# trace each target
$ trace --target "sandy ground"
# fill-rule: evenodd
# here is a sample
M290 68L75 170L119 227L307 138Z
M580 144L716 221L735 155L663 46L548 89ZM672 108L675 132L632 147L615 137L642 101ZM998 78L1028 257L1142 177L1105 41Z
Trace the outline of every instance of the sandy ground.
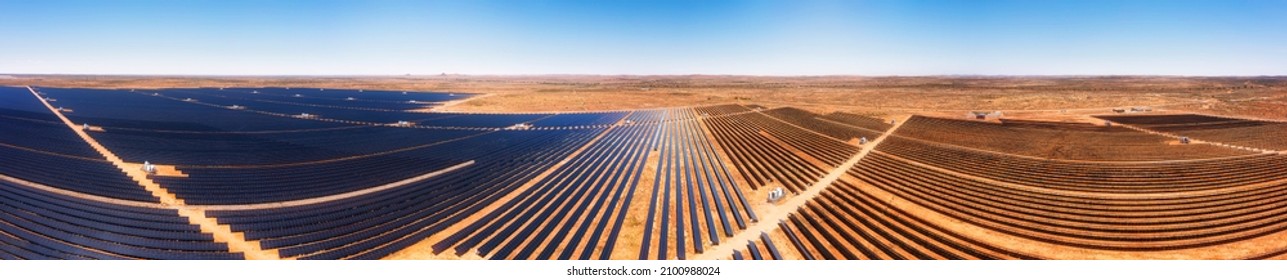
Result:
M769 233L770 238L774 245L782 256L784 260L803 260L804 258L798 250L782 230L781 228L778 228Z
M642 237L644 230L648 228L647 222L649 205L652 199L655 182L654 178L660 162L660 152L652 149L648 154L643 168L636 178L639 182L636 187L634 196L626 212L633 214L627 215L622 225L621 234L618 238L610 258L614 260L632 260L637 258L644 241ZM649 248L655 248L655 243L651 243ZM657 232L653 231L654 237Z
M188 175L172 165L153 164L155 171L151 176L170 177L177 177L184 178L188 177ZM136 163L126 162L122 164L127 168L140 169L144 168L143 167L143 163Z

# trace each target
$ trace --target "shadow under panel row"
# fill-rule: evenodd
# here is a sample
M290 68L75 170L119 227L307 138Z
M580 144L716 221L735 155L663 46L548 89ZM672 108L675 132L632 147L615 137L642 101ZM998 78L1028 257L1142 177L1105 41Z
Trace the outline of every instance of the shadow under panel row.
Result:
M176 210L112 204L65 196L0 181L0 251L7 253L0 256L26 259L243 259L242 254L229 252L226 244L214 242L210 234L202 233L198 226L189 224L187 219L179 216Z

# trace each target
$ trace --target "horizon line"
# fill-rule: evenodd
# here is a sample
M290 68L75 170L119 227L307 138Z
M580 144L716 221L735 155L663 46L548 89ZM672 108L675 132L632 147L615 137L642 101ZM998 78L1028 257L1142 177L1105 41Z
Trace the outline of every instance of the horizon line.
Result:
M391 78L400 77L448 77L452 76L461 77L688 77L699 76L722 77L796 77L800 78L811 77L854 77L877 78L908 77L955 77L959 78L978 77L1044 77L1048 78L1099 77L1164 77L1187 78L1287 78L1287 74L1227 75L1191 75L1169 74L936 74L914 75L886 75L840 74L791 75L735 74L714 74L704 73L682 74L587 74L565 73L543 74L465 74L453 73L431 74L98 74L0 73L0 76L18 77L27 76L79 76L102 77L203 77L226 78L254 77L293 78L338 78L371 77Z

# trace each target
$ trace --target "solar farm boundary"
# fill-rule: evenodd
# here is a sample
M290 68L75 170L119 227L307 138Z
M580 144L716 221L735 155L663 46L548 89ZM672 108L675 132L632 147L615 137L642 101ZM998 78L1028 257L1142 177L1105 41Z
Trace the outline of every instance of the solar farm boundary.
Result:
M953 232L961 233L967 237L1007 249L1044 258L1071 259L1155 259L1164 258L1187 259L1235 259L1258 258L1287 258L1287 252L1281 248L1287 238L1287 231L1278 232L1240 242L1187 249L1146 252L1115 251L1088 249L1051 244L997 232L970 224L934 211L865 183L849 175L843 175L840 179L859 187L861 191L869 193L876 197L888 198L885 202L892 206L925 218L930 222L941 225ZM917 166L922 166L964 178L988 182L996 181L950 171L909 160L881 151L876 151L882 155L891 156ZM1218 190L1155 195L1145 195L1144 197L1191 196L1229 190ZM1154 161L1147 161L1142 163L1161 163L1214 160L1247 157L1254 155L1249 155L1210 159ZM717 259L726 257L722 254L707 252L711 255L702 254L699 259ZM1240 189L1261 187L1282 182L1277 181L1237 187ZM1010 156L1018 156L1008 154L965 147L960 148ZM1024 188L1034 188L1020 185L995 182L1009 187ZM1085 194L1064 191L1055 193L1079 195ZM871 143L876 144L885 139L886 135ZM933 143L937 142L901 137L903 138ZM734 251L741 250L738 246L732 246ZM1088 161L1092 163L1117 163ZM890 128L890 135L896 128ZM810 191L819 190L816 188L810 188ZM1093 194L1101 197L1106 194ZM898 124L906 123L906 119ZM943 144L954 147L959 146Z
M657 107L634 109L598 110L574 111L562 110L564 111L532 111L510 112L488 112L466 111L440 110L434 110L426 111L421 109L405 111L407 112L434 113L468 114L475 115L508 115L531 114L549 114L553 115L576 114L613 113L632 113L642 111L695 109L696 108L726 105L732 105L745 106L744 104L733 102L723 103L681 106ZM752 110L747 111L724 114L704 116L696 116L693 118L714 118L756 113ZM683 121L686 119L676 119L672 120L664 120L658 122L670 122ZM780 107L767 107L762 110L770 110L780 108ZM638 125L638 122L631 125ZM444 107L434 107L435 109Z
M148 178L148 174L140 169L133 168L112 152L92 138L88 133L80 129L64 115L40 96L34 88L27 86L28 90L48 109L56 115L70 129L113 164L141 186L158 198L165 207L177 210L180 216L187 218L191 224L199 226L202 232L211 234L216 242L222 242L227 244L230 252L241 253L248 259L280 259L280 255L274 250L263 250L257 241L247 241L242 233L232 231L229 226L219 224L215 218L207 217L204 210L192 208L188 206L167 189Z
M1219 118L1232 118L1241 121L1257 121L1275 123L1287 123L1287 119L1276 119L1252 116L1223 113L1221 113L1226 115L1218 115L1195 111L1189 110L1183 110L1172 109L1168 110L1154 110L1154 112L1149 113L1117 114L1119 115L1151 116L1162 115L1185 114L1189 114L1196 115ZM1101 116L1116 116L1109 114L1096 114L1089 117L1097 118Z
M1287 123L1287 120L1279 119L1274 119L1258 117L1250 116L1232 115L1228 115L1224 116L1208 114L1199 112L1185 111L1171 111L1174 112L1183 112L1189 114L1199 115L1211 117L1226 117L1224 118L1232 117L1243 120L1260 121L1264 122L1281 123Z
M770 232L778 227L778 221L785 220L788 216L811 200L839 179L880 143L900 128L910 116L902 118L893 126L876 139L863 146L860 151L838 167L832 169L829 173L806 190L774 207L786 211L765 211L760 218L758 223L723 241L718 245L707 249L704 253L696 255L691 259L704 260L711 260L722 259L743 248L747 243L757 239L764 232Z
M1151 251L1125 251L1090 249L1049 243L1003 233L973 224L930 209L881 189L847 174L840 179L857 187L861 191L869 194L873 197L884 198L887 205L923 219L927 222L941 226L945 230L960 234L965 238L993 245L1004 250L1046 259L1244 259L1275 255L1283 252L1283 244L1287 244L1287 230L1264 235L1238 242L1184 249ZM882 155L894 157L917 166L922 166L964 178L988 182L995 181L950 171L909 160L881 151L876 151ZM1167 194L1159 196L1190 196L1208 192L1187 192L1180 194ZM1256 188L1280 182L1282 180L1252 185L1246 188ZM996 182L1008 187L1023 187L1020 185ZM1009 155L1004 153L978 150L996 154ZM899 125L907 122L900 120ZM1229 190L1218 190L1217 192L1224 192ZM1106 194L1094 194L1102 197ZM885 140L883 135L879 140Z
M208 131L186 130L145 129L124 127L101 127L105 130L114 130L150 132L176 134L206 134L229 135L245 135L268 134L277 134L326 131L347 130L354 129L367 128L371 126L359 125L353 125L349 126L343 126L324 128L298 129L272 130L248 131Z
M488 257L479 255L476 247L463 254L445 253L452 250L448 250L434 254L432 246L447 237L462 230L471 224L502 207L508 202L518 197L574 159L617 127L622 126L624 122L634 112L632 111L618 120L616 124L609 126L593 138L555 164L508 193L454 224L412 245L391 254L383 259L403 259L411 256L422 257L430 256L451 259L472 259ZM421 254L416 252L424 252L429 254Z
M898 137L899 139L908 140L959 149L982 153L1021 158L1035 160L1057 162L1114 165L1152 164L1163 163L1174 163L1197 162L1220 160L1226 160L1250 157L1261 156L1258 153L1211 158L1189 159L1158 160L1148 161L1102 161L1048 158L1028 155L1012 154L953 144L921 139L898 135L891 135L894 137Z
M196 92L191 90L175 89L181 92L200 94L218 97L222 98L244 100L278 104L282 104L321 108L328 108L352 110L388 112L403 112L403 110L386 109L362 107L340 106L328 105L305 103L282 101L264 99L237 97L222 95L211 94L200 92Z
M873 151L879 154L913 166L920 167L960 178L1001 186L1012 189L1045 194L1078 197L1090 197L1112 199L1168 199L1188 197L1197 197L1236 192L1266 187L1287 182L1287 179L1282 179L1232 187L1201 190L1157 193L1117 193L1095 192L1055 189L1005 182L978 176L963 173L931 165L883 151Z
M641 110L612 110L590 111L546 111L502 113L480 112L457 112L432 110L428 111L420 110L410 110L404 112L425 113L480 114L484 115L495 114L509 115L526 114L547 114L548 116L528 121L528 123L563 114L600 113L606 113L627 112L627 116ZM347 124L363 126L397 126L393 124L362 121L358 121L320 117L304 118L308 120ZM198 99L194 100L181 99L164 95L159 92L153 92L149 95L145 92L136 92L139 94L219 108L233 110L225 106L202 102ZM493 127L467 127L445 126L427 126L413 125L408 128L446 129L459 130L471 130L498 131L504 129ZM243 111L278 117L301 119L299 116L275 112L250 109L235 109ZM538 127L533 129L582 129L590 127L608 127L616 125L623 125L620 121L613 125L599 125L556 127ZM700 118L724 117L745 114L757 113L753 110L722 115L698 116ZM710 105L695 105L689 106L670 107L649 109L675 109L704 107ZM724 105L731 105L746 106L738 103L724 103ZM465 101L475 97L470 97L453 101ZM780 107L764 108L769 111ZM624 116L621 120L627 119Z
M1227 148L1238 149L1260 153L1277 153L1281 151L1267 149L1235 145L1213 141L1209 141L1200 139L1192 138L1194 144L1204 144ZM1176 139L1180 139L1183 137L1175 134L1157 131L1132 125L1118 123L1114 122L1117 125L1145 133L1163 136Z
M1287 244L1287 230L1276 232L1237 242L1185 249L1148 251L1103 250L1068 246L1039 241L999 232L959 219L949 216L908 200L850 176L843 179L855 186L862 192L870 194L872 197L883 198L886 205L922 219L927 223L938 225L947 231L959 234L964 238L992 245L1002 250L1045 259L1067 259L1088 260L1111 259L1123 260L1142 259L1177 259L1181 260L1210 259L1244 259L1274 254L1282 251L1283 244Z
M179 101L230 110L236 110L277 117L336 123L374 127L395 127L423 129L465 130L486 131L499 131L507 128L497 127L440 126L431 126L419 125L401 126L391 123L386 123L329 118L320 116L316 116L304 118L297 115L276 112L242 108L243 109L234 109L221 105L203 102L198 99L182 99L165 95L159 92L148 94L144 92L135 92L142 95ZM531 129L546 130L566 130L607 127L612 125L584 125L580 126L562 126L536 127ZM527 124L559 115L561 113L540 113L547 115L542 117L526 121ZM207 95L213 97L235 99L235 97L228 97L220 95ZM432 112L416 111L412 113L423 113L427 115L436 114ZM435 118L431 120L451 118L456 116L445 116L440 118ZM333 106L329 108L348 109L352 108L337 107ZM478 113L482 115L498 115L500 114ZM509 115L525 114L523 113L514 113ZM402 112L394 109L392 112ZM312 106L316 107L327 107L325 106ZM241 99L245 100L255 100L253 99Z
M295 115L250 109L232 109L225 106L209 103L202 102L198 100L188 100L162 95L152 95L139 92L138 94L160 98L219 108L230 110L236 110L277 117L318 121L324 122L339 123L377 127L397 127L393 124L362 121L358 121L326 118L322 117L302 118ZM500 128L464 127L434 126L410 126L410 128L444 129L465 130L500 130Z
M1046 109L998 109L994 108L990 109L985 108L965 109L946 109L924 108L896 107L888 107L875 104L855 105L835 104L795 101L790 102L778 101L769 101L768 103L799 107L822 106L853 108L868 110L874 108L881 110L905 112L953 112L968 113L974 111L994 111L1011 112L1034 113L1064 113L1087 112L1110 112L1111 110L1131 106L1098 107L1078 108ZM1155 110L1160 110L1161 108L1195 104L1203 104L1208 102L1204 100L1192 100L1190 101L1179 101L1145 106L1151 107Z

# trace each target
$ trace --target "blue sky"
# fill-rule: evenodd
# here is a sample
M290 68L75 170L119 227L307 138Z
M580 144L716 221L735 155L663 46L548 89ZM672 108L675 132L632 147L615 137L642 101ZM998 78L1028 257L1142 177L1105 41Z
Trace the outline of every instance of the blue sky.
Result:
M471 74L699 74L800 75L1287 75L1287 1L816 1L808 0L786 1L319 1L0 1L0 39L0 73L227 75L384 75L452 73Z

